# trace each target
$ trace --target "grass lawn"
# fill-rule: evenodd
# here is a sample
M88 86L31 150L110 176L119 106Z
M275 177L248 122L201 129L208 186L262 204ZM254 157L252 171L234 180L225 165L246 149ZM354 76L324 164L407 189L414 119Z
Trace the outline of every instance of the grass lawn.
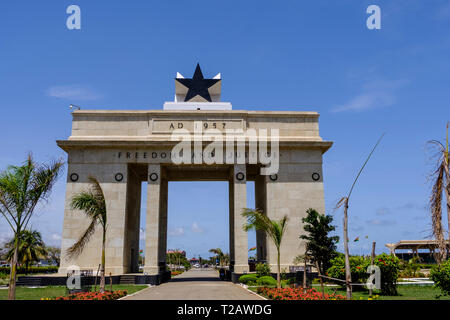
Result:
M16 300L39 300L42 298L51 298L64 295L66 294L66 287L62 286L51 286L39 288L29 288L20 286L16 288ZM131 294L146 288L149 286L143 285L113 285L113 290L127 290L128 294ZM0 289L0 300L7 300L8 294L8 289ZM109 290L110 286L108 284L105 289Z
M404 285L400 286L396 286L399 294L398 296L379 296L378 300L436 300L436 296L442 292L440 290L431 286L411 286ZM346 296L346 292L345 288L337 287L325 287L325 293L334 293ZM352 295L354 300L360 300L361 296L365 300L369 299L369 295L367 290L362 291L354 291ZM438 300L450 300L450 296L441 296ZM313 285L313 288L320 292L321 290L320 285ZM249 287L248 289L257 292L257 287ZM374 294L379 294L375 289Z
M397 286L398 296L379 296L378 300L436 300L436 296L441 294L440 290L431 286L400 285L401 286ZM335 292L338 294L346 296L346 292L345 288L337 287L325 287L325 293L331 293ZM368 290L364 290L362 291L355 291L351 294L355 300L359 300L361 297L366 300L369 297ZM439 300L450 300L450 296L441 296ZM320 286L314 286L315 290L316 289L320 292ZM374 294L379 294L375 289Z

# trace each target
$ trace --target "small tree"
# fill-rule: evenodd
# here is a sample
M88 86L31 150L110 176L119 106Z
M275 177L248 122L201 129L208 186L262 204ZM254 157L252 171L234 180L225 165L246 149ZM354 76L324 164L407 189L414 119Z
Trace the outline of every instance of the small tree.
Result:
M242 214L243 217L247 218L247 222L244 226L244 230L248 231L252 229L260 230L265 232L273 242L276 248L277 252L277 287L281 289L281 285L280 254L280 249L282 240L285 230L288 219L286 215L279 220L272 220L267 217L262 211L255 209L251 209L245 208Z
M330 232L335 231L335 226L332 226L333 217L329 215L321 215L315 210L311 208L307 210L307 216L302 219L303 227L307 234L303 235L300 235L300 239L306 240L306 254L315 260L319 266L321 274L325 274L326 270L331 266L330 261L332 259L337 255L336 250L336 244L339 240L339 236L329 236Z
M96 230L97 225L102 226L102 242L101 265L100 274L101 272L100 289L101 293L105 291L105 247L106 239L107 221L106 204L104 194L98 181L94 177L90 176L89 179L91 185L91 189L87 191L83 191L75 195L72 199L70 205L73 210L81 210L91 221L88 227L75 244L67 249L67 253L70 258L80 255Z

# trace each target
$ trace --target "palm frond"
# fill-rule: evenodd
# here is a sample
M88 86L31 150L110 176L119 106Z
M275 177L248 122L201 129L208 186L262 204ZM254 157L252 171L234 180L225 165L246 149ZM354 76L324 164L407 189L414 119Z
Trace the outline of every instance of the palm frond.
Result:
M73 258L79 256L82 252L87 244L94 233L97 222L96 220L92 220L88 227L83 234L74 245L67 249L67 254L69 258Z
M254 230L252 229L266 232L273 241L276 246L279 247L285 230L288 217L286 216L279 220L272 220L259 209L253 209L245 208L243 211L242 216L247 218L247 223L243 227L244 231Z
M73 196L70 203L72 209L81 211L92 220L91 222L83 234L75 244L67 250L68 258L79 256L95 231L96 223L101 224L103 229L103 234L105 237L106 229L106 204L103 192L99 183L94 177L90 176L89 175L90 189L86 191L82 191Z

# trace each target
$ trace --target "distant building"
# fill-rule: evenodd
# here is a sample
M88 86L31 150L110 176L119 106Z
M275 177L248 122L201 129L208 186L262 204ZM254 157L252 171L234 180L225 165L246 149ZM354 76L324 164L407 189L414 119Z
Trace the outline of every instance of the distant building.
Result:
M384 245L390 250L390 253L395 255L399 258L403 260L407 261L411 259L415 256L420 258L424 263L436 263L435 254L438 249L438 245L436 240L402 240L396 243L389 243ZM426 250L426 252L419 252L419 250ZM448 240L446 245L450 244Z

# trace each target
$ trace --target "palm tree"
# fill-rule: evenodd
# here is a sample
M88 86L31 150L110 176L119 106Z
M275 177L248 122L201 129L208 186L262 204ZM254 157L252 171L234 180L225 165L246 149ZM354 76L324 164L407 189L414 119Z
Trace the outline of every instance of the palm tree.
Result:
M40 200L47 200L50 195L51 190L56 180L63 165L63 161L55 161L48 164L39 164L34 161L30 153L22 166L10 166L4 171L0 173L0 212L6 220L13 232L14 236L14 253L11 260L11 267L8 294L8 299L15 300L15 294L18 258L19 258L20 238L22 231L27 229L28 224L36 206Z
M256 230L263 231L271 238L277 250L277 287L281 289L281 280L280 273L281 275L280 264L280 249L282 240L285 230L288 219L286 214L282 219L278 220L272 220L267 217L261 210L255 209L251 209L245 208L242 214L243 217L247 218L247 222L244 226L244 230L247 231L254 229Z
M106 241L107 219L105 198L99 182L94 177L90 176L88 177L91 187L88 191L83 191L72 197L70 205L73 210L81 210L91 221L89 225L85 231L74 245L67 249L67 253L70 258L76 257L81 254L87 244L90 240L95 231L98 224L100 224L102 228L102 247L101 266L100 273L101 271L100 291L105 292L105 245Z
M228 253L224 253L223 256L223 262L224 266L227 265L231 264L230 263L230 254Z
M223 267L225 258L225 254L223 252L220 248L212 248L214 249L210 249L209 252L215 254L216 259L219 259L219 263L220 267Z
M442 194L445 193L446 197L446 201L449 236L450 241L450 185L449 162L449 146L448 133L449 123L447 123L446 141L445 145L436 140L432 140L427 143L438 149L436 154L437 164L437 168L431 176L434 181L431 195L429 203L432 221L432 232L438 243L439 253L437 256L438 263L445 261L447 254L447 245L445 240L444 229L442 222L442 202L443 204Z
M41 235L38 231L23 230L19 235L18 263L23 266L24 265L28 271L28 269L30 264L39 260L47 255L47 251L43 240L42 239ZM7 244L9 250L6 255L8 261L11 261L14 255L15 250L14 246L15 240L13 237Z

